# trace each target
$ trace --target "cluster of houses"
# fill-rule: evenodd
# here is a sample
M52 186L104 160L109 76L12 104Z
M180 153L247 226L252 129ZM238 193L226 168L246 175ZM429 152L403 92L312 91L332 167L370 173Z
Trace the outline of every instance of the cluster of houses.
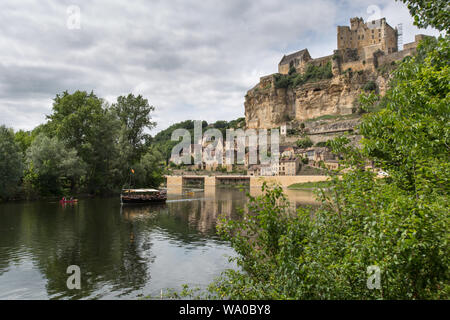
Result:
M279 146L279 161L272 161L267 164L258 163L256 155L252 158L247 147L244 162L236 165L247 171L247 175L254 176L296 176L304 165L318 168L324 165L329 169L335 169L339 168L339 158L325 147L317 147L301 148L293 146ZM196 144L191 144L188 152L191 163L186 166L192 170L217 171L232 172L237 163L237 144L232 149L230 142L219 140L215 148L208 149L210 142L204 141L200 141ZM227 154L226 150L234 150L233 164L229 164L226 158ZM194 161L196 154L201 149L201 161ZM176 164L180 164L179 159L172 158L171 161Z
M330 152L328 148L324 147L313 147L304 149L295 147L280 147L280 156L279 163L248 165L247 174L253 176L293 176L298 174L302 166L306 164L309 166L318 168L324 165L329 169L339 169L339 161L338 156Z

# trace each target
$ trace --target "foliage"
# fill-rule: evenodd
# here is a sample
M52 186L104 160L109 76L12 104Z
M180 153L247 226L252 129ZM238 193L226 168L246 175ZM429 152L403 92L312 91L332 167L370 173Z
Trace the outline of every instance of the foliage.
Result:
M373 81L369 81L361 88L365 91L369 92L373 92L377 91L378 87L376 83Z
M391 84L392 89L388 90L385 99L387 103L384 109L375 114L367 115L360 128L360 132L364 135L363 143L369 157L374 160L377 166L390 173L391 178L399 187L409 190L420 190L426 186L430 187L430 182L434 181L433 186L441 186L448 185L449 173L448 163L449 147L450 100L449 91L450 75L449 58L449 38L443 38L432 48L426 48L430 51L424 61L413 58L405 61L394 73L394 78ZM368 101L369 107L372 102Z
M302 189L321 188L326 188L331 187L331 183L328 181L320 181L316 182L312 182L300 183L293 184L288 187L288 189Z
M407 5L410 12L414 19L414 24L420 28L426 28L429 26L433 27L441 31L446 31L448 34L450 27L450 12L449 8L448 1L444 0L400 0Z
M77 91L72 94L66 92L56 95L53 105L53 113L47 118L50 120L47 125L51 133L55 134L69 148L74 148L87 166L87 179L86 183L87 191L94 193L102 193L114 190L114 186L117 186L122 178L120 174L123 170L114 167L118 154L119 147L116 143L119 135L120 121L112 110L99 98L92 92Z
M41 195L58 195L63 193L63 187L66 183L71 192L79 185L81 179L86 173L86 164L79 158L75 149L70 149L66 148L63 142L59 141L57 137L50 138L41 133L35 139L27 151L26 160L27 165L26 180L31 183L31 188Z
M329 171L331 187L318 192L319 207L315 209L300 208L295 212L291 211L287 200L280 187L263 187L263 195L250 198L248 209L240 221L222 220L219 229L221 235L230 242L238 255L235 259L240 269L227 271L208 288L216 297L235 299L449 299L449 263L450 249L448 241L449 228L448 221L449 211L448 190L450 169L449 158L449 65L448 38L443 38L433 47L428 47L424 59L414 58L405 60L395 72L381 110L363 117L360 131L363 135L362 149L352 147L344 136L329 142L333 152L344 155L345 165L337 171ZM378 266L381 271L380 289L371 290L367 287L369 266ZM372 170L365 170L369 158L375 165L388 173L388 177L380 180ZM377 100L368 98L363 102L369 106Z
M66 91L55 96L51 115L47 116L48 122L37 127L30 132L20 131L13 133L13 141L19 152L20 159L15 161L16 154L10 149L11 156L8 160L14 160L17 165L13 169L8 162L2 161L16 177L10 187L15 190L22 190L29 197L33 198L41 196L60 195L64 193L85 192L96 194L115 192L123 187L124 182L129 181L131 168L136 167L139 172L138 184L143 187L152 186L157 188L162 181L162 155L154 146L154 141L145 131L156 125L151 120L151 114L154 109L142 96L127 95L119 97L116 103L111 107L102 99L96 96L93 92L77 91L71 94ZM16 168L21 168L22 160L26 160L26 168L19 170L21 174L16 174Z
M0 200L9 198L13 195L22 176L23 168L23 159L21 151L21 146L15 142L14 132L4 126L0 126Z
M130 159L130 163L138 160L144 151L144 140L149 136L143 132L147 129L149 130L155 127L156 123L151 121L151 114L155 109L154 107L149 105L148 100L144 98L140 95L136 96L130 94L127 96L121 96L117 98L117 102L112 105L112 109L117 115L122 125L123 133L126 138L126 142L132 147L132 153Z
M171 141L171 136L173 131L177 129L185 129L189 131L191 138L191 143L194 143L194 120L187 120L172 125L166 129L161 131L157 134L155 136L152 142L162 155L163 159L168 163L171 156L171 152L173 148L179 142L175 141ZM243 128L245 125L245 118L242 117L228 122L223 120L219 120L209 125L206 121L202 121L202 131L211 128L219 129L224 137L225 138L227 129L234 129Z
M286 75L279 74L275 75L275 88L294 88L309 82L316 82L325 79L329 79L333 77L332 71L331 60L328 63L322 66L316 66L312 64L308 64L304 73L300 74L296 72L290 73Z
M321 141L317 143L314 145L317 147L326 147L328 146L328 142L326 141Z
M22 130L20 130L14 133L14 139L16 143L20 148L23 154L25 154L27 149L29 148L34 138L31 132Z
M309 147L313 146L313 142L311 141L309 137L305 137L307 138L299 139L296 143L297 147L305 149L305 148L309 148Z
M134 175L136 180L135 183L135 187L152 187L156 188L164 181L163 174L163 166L161 163L162 157L158 150L150 149L133 168L135 171Z

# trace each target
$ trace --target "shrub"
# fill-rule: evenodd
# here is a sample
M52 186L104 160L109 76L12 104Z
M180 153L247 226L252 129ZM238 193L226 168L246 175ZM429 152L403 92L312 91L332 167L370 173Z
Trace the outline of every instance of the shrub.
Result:
M315 146L320 147L326 147L328 145L327 141L322 141L317 143L316 142Z
M300 148L308 148L312 146L313 146L313 142L311 141L309 137L301 139L299 139L296 143L296 145Z
M370 81L368 82L364 85L362 89L367 92L376 92L378 88L377 84L373 81Z

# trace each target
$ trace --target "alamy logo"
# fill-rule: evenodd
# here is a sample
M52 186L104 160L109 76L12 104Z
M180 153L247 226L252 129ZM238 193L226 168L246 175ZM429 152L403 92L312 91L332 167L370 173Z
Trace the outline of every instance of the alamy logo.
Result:
M81 8L75 5L72 5L67 8L66 12L68 16L67 19L66 25L69 30L80 29L81 29Z
M70 290L77 289L81 289L81 276L80 267L76 265L72 265L68 267L66 272L67 274L71 274L68 278L66 284L68 289Z
M381 289L381 271L379 267L375 265L374 265L367 267L367 273L369 276L367 280L367 288L370 290L379 289L377 290Z

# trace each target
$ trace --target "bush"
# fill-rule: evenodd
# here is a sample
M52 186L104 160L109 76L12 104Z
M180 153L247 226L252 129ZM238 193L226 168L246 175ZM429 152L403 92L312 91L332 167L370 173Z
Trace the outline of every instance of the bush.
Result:
M341 137L329 142L333 152L344 155L346 159L338 175L330 171L331 187L317 193L320 204L315 210L300 207L294 213L281 187L263 185L261 197L250 197L247 213L238 221L222 219L218 229L224 239L230 241L237 254L235 260L241 270L229 270L208 288L216 297L232 299L321 299L449 299L449 260L450 254L449 237L449 195L450 167L448 155L449 87L441 84L449 84L448 59L450 50L448 38L442 38L437 46L429 50L424 60L413 58L402 63L394 75L384 108L378 112L364 116L359 129L364 138L361 149L350 147L348 139ZM380 288L368 289L370 278L368 272L371 267L380 268ZM390 176L379 180L373 171L364 169L368 159ZM374 103L369 98L367 104Z
M316 143L316 145L314 146L319 147L327 147L328 145L327 141L323 141Z
M377 84L373 81L370 81L368 82L364 85L362 89L367 92L376 92L378 88Z
M301 139L299 139L296 143L296 145L300 148L308 148L312 146L313 146L313 142L311 141L309 137Z
M304 84L308 82L314 82L319 81L325 79L329 79L333 77L332 70L331 61L330 61L323 66L317 66L310 64L308 64L304 73L303 74L299 74L296 72L291 73L290 71L288 75L279 74L275 76L275 88L291 88L299 86Z

